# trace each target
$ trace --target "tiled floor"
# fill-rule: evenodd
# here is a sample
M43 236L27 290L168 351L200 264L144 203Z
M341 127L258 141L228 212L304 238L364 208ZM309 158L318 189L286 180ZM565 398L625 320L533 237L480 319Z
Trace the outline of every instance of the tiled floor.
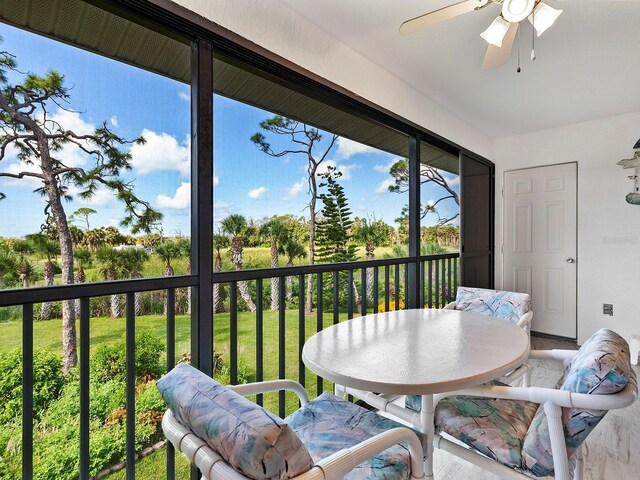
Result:
M640 480L640 401L623 410L610 411L588 438L584 452L585 458L584 480ZM471 464L440 450L436 450L434 457L434 471L436 480L494 480L500 478ZM553 363L533 362L532 385L537 386L552 387L563 372L560 364L552 367ZM566 349L575 348L577 346L561 342L534 337L532 341L534 349L550 349L557 348ZM640 375L640 369L635 371Z

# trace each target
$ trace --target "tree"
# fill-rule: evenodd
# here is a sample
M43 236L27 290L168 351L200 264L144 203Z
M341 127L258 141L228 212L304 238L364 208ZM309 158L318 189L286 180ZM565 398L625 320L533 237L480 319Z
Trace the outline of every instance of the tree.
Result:
M17 151L17 158L25 168L18 172L0 171L0 177L37 179L43 185L35 191L44 197L46 203L45 212L55 225L61 252L61 275L63 284L72 284L74 275L72 238L63 202L71 198L69 187L73 185L80 190L79 197L88 199L95 195L99 187L113 191L115 196L124 203L126 215L120 224L130 228L133 233L150 231L151 227L161 220L162 215L134 194L133 185L122 178L121 174L131 169L131 154L121 149L132 143L145 143L142 137L130 140L120 137L110 130L106 121L90 134L78 133L59 123L52 114L53 110L76 112L67 108L70 96L69 90L64 83L64 76L52 70L43 76L32 73L24 74L18 70L15 57L7 52L0 52L0 161L5 160L11 151ZM68 300L63 303L62 341L63 347L63 368L65 372L77 364L76 333L75 329L74 300ZM64 147L74 148L87 158L88 169L69 163L60 155ZM21 83L10 83L8 72L13 73L12 78L21 78Z
M74 249L74 258L77 262L78 267L75 276L75 283L80 284L85 283L86 279L86 275L84 269L84 267L90 263L92 254L88 248L84 247L79 247ZM75 311L76 315L79 315L80 307L80 301L78 298L75 302Z
M309 205L310 228L309 247L309 261L312 265L315 260L316 211L316 205L318 194L317 176L319 167L324 162L339 136L333 134L327 146L321 144L322 136L317 128L311 127L297 121L277 115L260 123L260 128L270 134L286 138L293 144L293 148L276 151L272 149L264 134L257 132L251 137L251 141L263 152L272 157L281 157L291 155L302 155L307 157L308 191L310 196ZM308 274L307 279L306 312L311 312L313 305L312 299L313 289L313 276Z
M279 217L275 217L262 225L260 229L261 235L267 238L270 242L270 246L271 268L278 268L278 245L282 243L289 234L289 230L284 222ZM275 277L271 279L271 310L275 311L279 310L279 277Z
M6 281L6 277L10 275L15 271L16 267L16 261L14 256L12 252L7 248L3 246L0 246L0 289L5 288Z
M388 239L388 231L384 222L373 220L362 219L359 223L359 227L354 235L354 239L365 244L366 256L367 260L373 260L375 256L374 252L376 247L383 245ZM371 268L366 268L366 275L367 286L366 290L367 298L373 302L373 292L374 274L377 269Z
M218 233L213 235L214 264L213 273L222 271L222 265L221 250L229 246L229 239L226 235ZM213 283L213 313L220 313L224 312L224 301L226 294L223 284L217 283Z
M169 241L156 246L155 252L165 263L164 277L174 276L175 272L171 262L176 259L182 256L183 252L181 251L180 246L175 242ZM167 301L165 296L164 309L164 315L167 315Z
M73 223L75 221L81 222L81 223L85 228L84 230L85 232L90 230L89 217L91 215L97 213L94 209L86 207L81 207L74 212L70 217L70 221Z
M306 255L305 247L296 237L289 237L279 246L279 253L287 257L287 266L293 266L294 259L300 258L304 258ZM293 297L293 276L286 276L286 299L289 305L292 303Z
M129 249L120 251L121 260L123 267L123 272L128 274L129 278L134 279L142 278L141 272L145 263L149 258L149 253L143 249ZM134 297L134 305L135 315L141 315L141 292L135 292Z
M441 171L434 167L425 163L421 162L420 167L420 173L421 183L424 184L431 182L441 187L445 192L439 199L421 206L421 219L430 213L434 213L438 216L437 225L441 226L450 222L459 216L459 211L451 216L441 216L437 208L438 204L448 199L452 199L459 206L459 198L457 193L451 186ZM394 185L389 186L389 191L399 193L403 193L408 191L409 177L409 163L407 159L400 159L393 164L390 169L390 174L395 181Z
M57 243L48 239L46 235L39 233L26 236L27 240L35 247L35 251L46 260L45 261L43 270L45 283L46 286L52 286L54 282L55 268L54 269L53 259L60 254L60 249ZM40 320L49 320L51 317L51 302L43 302L41 305Z
M320 175L326 182L321 183L320 187L327 186L327 192L318 196L323 201L322 216L322 221L318 223L317 240L317 259L322 262L347 262L356 260L356 245L351 242L350 230L353 224L347 198L341 185L335 180L342 175L333 167L328 167L327 172ZM354 280L353 285L354 299L360 313L361 307L358 292Z
M124 269L121 252L107 246L99 248L96 254L96 258L101 265L100 270L106 281L113 281L121 277ZM121 300L120 295L115 294L110 297L110 308L111 318L117 318L121 317L122 311Z
M16 240L13 245L13 251L17 254L19 258L15 265L16 265L16 269L21 279L23 288L27 288L30 287L30 283L34 274L34 269L28 257L28 256L33 254L33 248L29 242L25 240Z
M233 214L224 218L221 222L222 230L226 233L231 236L231 260L236 270L241 270L243 263L243 246L242 237L247 227L247 222L244 216L237 214ZM238 281L238 289L243 300L251 312L256 312L256 307L249 292L247 281Z

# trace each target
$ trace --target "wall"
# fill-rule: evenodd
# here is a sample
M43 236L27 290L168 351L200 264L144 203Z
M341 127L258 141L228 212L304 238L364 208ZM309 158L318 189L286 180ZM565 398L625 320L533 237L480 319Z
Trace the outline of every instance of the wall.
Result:
M640 112L545 130L496 140L494 146L496 168L497 216L496 228L497 252L502 242L502 200L500 196L505 170L575 161L578 162L578 342L582 343L595 331L602 327L611 328L626 337L640 333L639 309L640 285L640 207L625 203L625 195L632 190L633 182L627 178L634 170L625 170L615 164L621 159L632 157L633 146L640 136ZM614 303L614 317L602 315L602 303ZM502 263L498 255L496 270L497 286L502 285Z
M274 53L346 89L474 152L491 159L493 150L492 140L432 100L413 89L393 75L364 57L317 26L278 3L255 0L151 0L160 5L172 9L177 5L186 8L210 21L228 29Z

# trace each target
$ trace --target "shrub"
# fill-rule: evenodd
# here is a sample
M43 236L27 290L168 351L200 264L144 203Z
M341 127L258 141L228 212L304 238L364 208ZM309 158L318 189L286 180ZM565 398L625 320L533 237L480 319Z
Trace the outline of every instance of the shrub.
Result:
M54 400L59 396L65 381L62 375L62 362L61 357L46 351L33 352L33 402L34 418L38 419L43 410ZM21 415L22 403L22 350L18 348L0 358L0 396L3 400L0 404L0 423L5 423Z
M124 340L115 344L100 346L95 352L91 360L91 373L97 380L106 382L110 380L125 381L126 371L126 345ZM135 347L135 367L137 379L153 379L161 375L164 370L160 360L160 355L164 350L164 346L161 340L149 332L144 331L136 334Z

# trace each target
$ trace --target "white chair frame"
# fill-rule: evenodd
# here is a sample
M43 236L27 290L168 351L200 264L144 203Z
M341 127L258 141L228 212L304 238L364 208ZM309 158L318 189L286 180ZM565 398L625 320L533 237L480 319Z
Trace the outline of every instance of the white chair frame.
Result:
M410 428L398 427L379 434L350 448L339 451L316 463L310 470L292 478L296 480L339 480L356 467L371 457L398 443L406 444L409 448L411 479L424 479L423 452L421 441ZM167 439L193 463L199 468L203 480L244 480L249 479L230 466L221 456L208 446L206 442L176 420L171 410L167 410L163 416L162 427ZM300 383L289 380L275 380L226 387L243 396L285 390L290 390L297 394L303 406L310 402L307 393Z
M465 395L527 401L543 404L547 416L554 466L554 479L559 480L570 480L569 461L567 453L563 426L561 417L562 407L570 407L601 410L610 410L624 408L630 405L638 398L638 387L636 373L632 368L629 383L620 393L606 395L579 394L551 388L497 386L483 385L454 392L434 395L434 407L444 398L456 395ZM434 447L448 452L483 468L506 479L530 480L531 476L523 474L485 456L470 448L436 434L434 438ZM362 399L368 402L377 403L375 407L399 417L420 429L420 413L414 412L408 416L409 410L389 402L384 402L379 396L366 392L359 392L365 395ZM560 361L566 366L577 354L578 350L533 350L530 355L531 359ZM573 480L583 480L583 457L581 448L576 451L576 463ZM347 390L356 394L351 388Z

